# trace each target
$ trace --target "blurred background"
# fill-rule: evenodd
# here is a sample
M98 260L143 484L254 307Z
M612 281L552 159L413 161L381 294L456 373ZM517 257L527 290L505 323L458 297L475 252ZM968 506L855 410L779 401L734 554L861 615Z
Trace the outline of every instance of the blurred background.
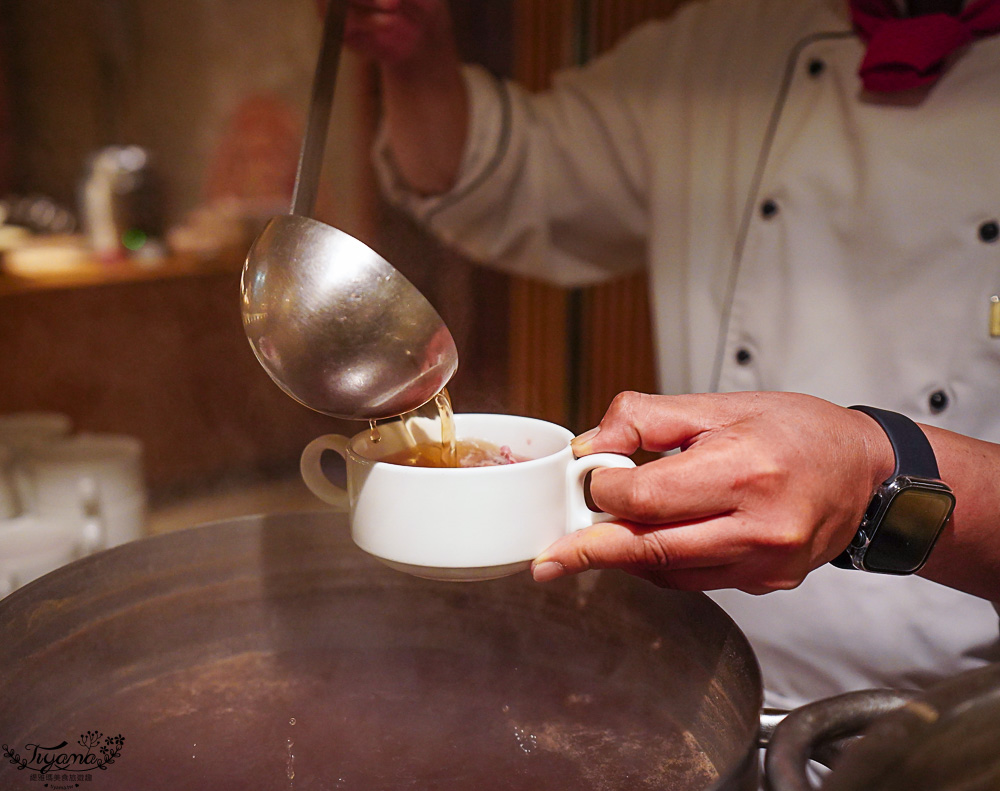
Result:
M321 26L313 0L0 0L0 432L52 430L66 446L57 463L86 466L89 452L130 478L129 496L145 503L134 536L237 515L295 507L318 507L297 477L297 459L306 443L322 432L354 433L361 428L311 412L280 392L255 360L243 332L238 306L239 274L247 248L265 219L288 209ZM366 241L411 279L439 310L457 340L461 366L450 388L457 411L498 411L541 416L580 431L594 424L620 389L654 389L645 291L641 277L581 291L561 290L495 273L444 250L378 198L371 173L368 151L378 118L377 79L369 66L347 53L343 55L316 217ZM541 90L557 67L585 61L644 18L671 13L678 0L480 0L452 5L463 56ZM41 495L12 471L26 451L16 447L0 459L8 469L7 520L24 517ZM96 481L69 494L82 520L109 506L93 500Z

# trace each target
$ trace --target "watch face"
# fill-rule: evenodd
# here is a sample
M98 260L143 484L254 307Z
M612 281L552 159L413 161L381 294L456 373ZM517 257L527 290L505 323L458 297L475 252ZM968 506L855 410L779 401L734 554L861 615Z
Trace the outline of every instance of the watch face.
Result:
M893 574L911 574L922 566L949 516L954 505L954 497L949 491L913 487L900 489L889 502L864 555L863 564L868 570Z

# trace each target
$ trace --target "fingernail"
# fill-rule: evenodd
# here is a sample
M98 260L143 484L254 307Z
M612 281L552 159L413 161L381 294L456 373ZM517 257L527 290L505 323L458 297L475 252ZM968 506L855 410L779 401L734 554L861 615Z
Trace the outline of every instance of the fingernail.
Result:
M537 582L546 582L563 576L567 573L566 569L562 564L555 561L546 561L535 565L532 569L532 573L533 579Z
M600 431L600 427L598 426L587 431L574 438L571 442L572 447L575 455L586 455L590 448L590 444Z

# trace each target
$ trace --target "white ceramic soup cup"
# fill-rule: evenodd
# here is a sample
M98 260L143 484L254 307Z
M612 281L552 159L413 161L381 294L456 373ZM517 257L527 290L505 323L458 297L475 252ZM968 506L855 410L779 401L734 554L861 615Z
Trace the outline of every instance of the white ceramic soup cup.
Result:
M515 456L530 460L508 465L468 468L431 468L406 466L379 461L409 445L399 422L380 425L381 440L374 444L367 429L351 438L340 435L324 435L310 442L301 456L301 472L306 485L322 500L350 513L353 540L359 547L394 568L431 579L466 581L498 578L529 568L531 561L559 537L612 517L589 509L584 499L584 479L588 472L599 467L634 467L630 458L615 454L595 454L575 460L570 444L573 434L562 426L531 418L497 414L456 414L456 438L485 440L511 449ZM347 490L332 483L323 473L320 460L325 451L334 451L346 460Z

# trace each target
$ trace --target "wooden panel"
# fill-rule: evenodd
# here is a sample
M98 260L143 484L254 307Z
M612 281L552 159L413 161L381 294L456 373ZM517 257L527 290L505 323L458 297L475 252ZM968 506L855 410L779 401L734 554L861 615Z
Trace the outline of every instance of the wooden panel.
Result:
M512 412L542 418L566 425L573 415L569 396L568 343L568 313L569 295L566 290L524 278L511 278L510 295L508 369L510 373L509 405ZM515 29L514 78L529 88L537 90L547 87L552 71L571 63L575 5L572 0L518 0L515 4L514 25Z
M602 52L608 49L624 34L640 23L648 19L666 17L684 1L682 0L597 0L593 5L593 25L591 38L594 52Z
M581 337L578 386L579 396L575 424L584 428L598 424L614 395L626 389L653 393L657 387L647 279L644 273L585 290L582 295L578 332ZM668 16L683 0L597 0L592 4L590 40L592 52L599 53L609 49L619 38L641 22L651 18Z
M566 290L542 283L521 278L512 278L510 285L510 328L509 349L510 390L509 399L513 412L538 417L565 425L570 418L568 360L567 349L569 328L567 318L569 294Z
M512 411L546 418L580 430L597 423L615 394L628 389L650 392L656 390L655 361L645 275L639 275L583 291L579 296L579 311L571 310L572 295L564 290L524 279L513 279L510 288L510 404ZM514 78L532 90L547 88L553 70L569 65L584 54L604 52L633 27L648 18L668 16L683 0L516 0Z
M581 427L590 427L598 423L615 395L625 390L652 392L656 390L655 360L653 352L650 312L645 273L583 290L579 332L581 339L581 358L579 362L579 402L575 423Z
M552 72L573 62L574 29L576 22L576 3L572 0L516 0L514 22L515 27L514 76L517 81L532 90L540 90L548 87Z

